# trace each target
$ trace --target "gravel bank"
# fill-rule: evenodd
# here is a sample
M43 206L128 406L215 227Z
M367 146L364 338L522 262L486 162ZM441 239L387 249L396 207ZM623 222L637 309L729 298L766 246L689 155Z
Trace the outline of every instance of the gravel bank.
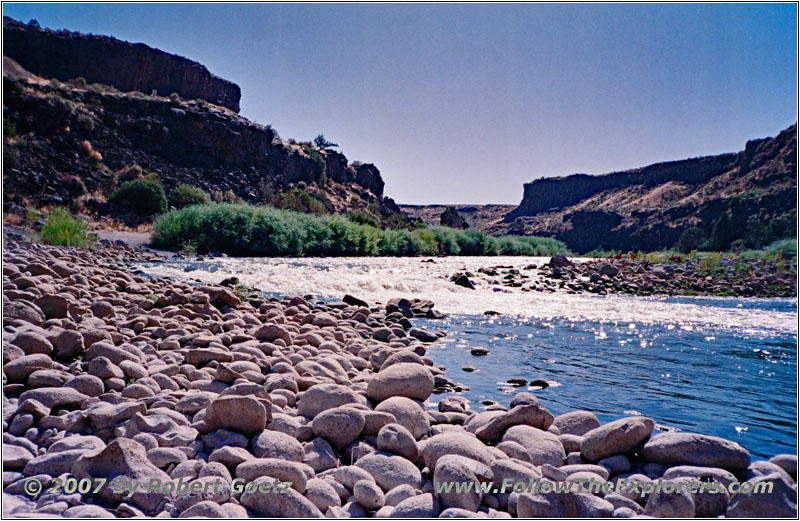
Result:
M4 515L54 515L68 517L261 517L635 517L796 516L796 455L784 455L752 463L749 452L729 440L687 433L654 434L651 419L631 416L601 426L594 413L579 411L555 417L530 392L517 393L508 409L496 404L481 412L457 393L445 396L434 410L427 402L434 392L458 388L426 355L426 346L441 335L413 327L413 317L432 314L433 302L397 300L372 309L350 296L345 302L324 304L299 296L281 300L241 295L224 286L195 286L167 280L150 280L125 271L123 260L151 258L152 254L119 247L84 251L7 242L4 249L3 348L3 449ZM528 483L532 478L557 482L587 478L603 482L708 481L710 476L722 483L745 481L773 483L773 494L639 494L637 490L591 494L571 494L498 492L506 479ZM120 493L107 486L98 491L53 494L46 491L59 476L125 482L219 482L292 482L283 495L212 488L193 494ZM434 482L493 482L489 492L436 492ZM46 490L32 498L24 489L28 479L39 478Z

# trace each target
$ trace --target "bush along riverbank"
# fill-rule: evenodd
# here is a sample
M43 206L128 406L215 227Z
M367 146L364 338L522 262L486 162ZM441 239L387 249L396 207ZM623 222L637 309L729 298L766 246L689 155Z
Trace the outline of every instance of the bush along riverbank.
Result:
M175 251L183 250L201 253L216 252L236 256L379 256L454 255L510 255L547 256L567 252L562 242L549 238L508 236L497 238L478 231L435 227L412 230L396 229L382 229L340 216L327 217L304 214L279 209L241 204L208 204L193 206L169 212L155 219L151 240L154 246Z
M120 262L140 257L132 251L101 246L91 251L6 241L3 250L4 391L3 423L4 515L91 517L632 517L638 514L659 517L796 517L796 455L777 455L769 461L752 461L749 452L733 441L685 432L654 434L654 421L638 415L602 425L592 412L577 411L554 417L532 393L519 392L507 408L495 402L482 412L460 395L446 395L434 409L429 400L434 393L458 388L425 352L443 333L413 327L412 319L430 313L433 302L401 299L377 306L347 296L344 302L318 303L307 297L268 298L242 294L224 286L194 286L166 279L152 280L124 271ZM612 484L593 493L510 490L509 484L578 482L587 479ZM142 487L124 494L96 483L104 479L108 483L191 482L198 492L178 494L163 486L155 491ZM48 493L56 479L92 480L92 488L67 494ZM292 484L278 495L231 485L276 480ZM769 489L769 493L727 492L735 481ZM484 490L448 491L445 483L490 483ZM26 485L33 478L44 487L42 493Z
M784 297L797 297L797 257L792 251L773 253L766 251L737 254L705 253L693 255L674 255L667 257L656 253L645 255L618 255L608 259L571 260L564 256L554 256L547 263L527 265L523 270L500 265L481 268L476 273L466 272L454 273L450 278L455 284L469 288L484 285L520 289L524 291L606 294L693 296Z

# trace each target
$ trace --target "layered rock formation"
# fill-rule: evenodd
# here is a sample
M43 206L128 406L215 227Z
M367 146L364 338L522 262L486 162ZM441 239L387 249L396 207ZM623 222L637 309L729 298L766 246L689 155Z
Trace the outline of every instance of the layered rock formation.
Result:
M230 110L198 100L186 100L115 91L94 86L82 87L43 79L30 73L8 57L4 57L4 117L15 134L5 140L15 159L4 163L6 198L22 205L73 204L80 199L88 209L104 211L101 193L107 194L119 182L113 172L134 164L157 174L168 192L181 183L197 186L209 193L230 192L248 202L260 203L299 186L321 201L330 212L363 211L381 221L400 212L392 200L383 197L384 182L378 169L372 164L350 163L342 153L278 141L271 127L254 124Z
M796 218L797 128L795 124L775 137L748 142L743 152L661 163L634 170L596 176L577 174L571 176L539 179L525 185L522 203L505 217L505 224L496 226L492 231L555 236L575 251L583 252L598 248L628 250L647 250L674 247L687 227L697 227L704 236L711 238L714 225L725 212L732 221L734 232L721 247L727 247L733 240L759 234L759 222L768 227L774 222L776 231L760 233L766 238L777 238L795 228L790 224ZM754 238L750 246L759 246Z
M161 96L167 96L174 92L187 99L202 99L238 112L241 94L239 86L232 82L215 76L199 63L139 43L133 44L104 36L89 35L66 31L52 31L20 23L8 17L3 18L3 53L33 73L48 78L55 78L62 81L82 77L89 83L99 83L113 86L123 91L139 91L148 95L155 89Z

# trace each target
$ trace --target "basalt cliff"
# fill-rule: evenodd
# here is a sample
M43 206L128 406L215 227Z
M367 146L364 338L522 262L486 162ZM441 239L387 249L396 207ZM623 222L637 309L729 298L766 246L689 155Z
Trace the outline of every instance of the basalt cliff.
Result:
M522 203L490 230L494 232L552 236L564 241L574 252L585 252L596 249L634 251L677 247L679 243L687 248L705 244L714 249L727 249L732 246L759 247L772 240L796 236L797 190L797 124L774 137L749 141L742 152L656 164L633 170L594 176L583 174L538 179L525 185Z
M377 166L349 160L341 153L291 141L282 141L271 127L255 124L238 114L239 86L215 76L195 62L139 44L130 44L112 38L41 29L4 18L3 88L4 92L4 210L62 204L76 210L108 215L114 211L105 200L120 181L118 173L133 165L157 175L168 193L182 182L200 188L209 193L256 203L270 202L286 193L313 201L317 210L331 213L358 212L368 214L380 222L400 223L406 219L391 199L383 197L384 183Z

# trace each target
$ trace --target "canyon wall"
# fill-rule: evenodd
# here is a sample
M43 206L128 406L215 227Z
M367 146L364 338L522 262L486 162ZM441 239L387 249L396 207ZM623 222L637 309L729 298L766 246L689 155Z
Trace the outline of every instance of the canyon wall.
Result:
M61 81L82 77L89 83L98 83L110 85L122 91L138 91L149 95L154 89L160 96L168 96L174 92L186 99L200 99L238 112L241 94L239 85L213 75L203 65L188 59L161 51L140 43L133 44L105 36L88 35L66 31L54 31L23 24L5 16L3 22L3 53L17 62L28 71L46 78L55 78Z

